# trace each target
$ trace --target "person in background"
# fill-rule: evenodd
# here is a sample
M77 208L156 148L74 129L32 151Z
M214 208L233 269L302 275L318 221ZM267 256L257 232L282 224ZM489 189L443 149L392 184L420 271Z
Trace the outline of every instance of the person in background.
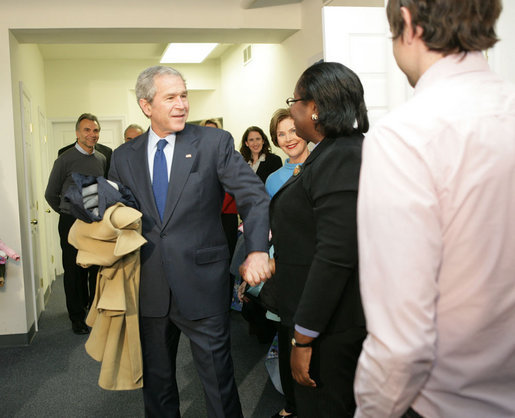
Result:
M139 322L143 356L144 402L146 417L180 417L179 389L176 378L176 358L181 332L189 338L192 354L204 391L208 417L239 418L243 416L235 380L231 353L229 303L229 250L221 223L220 213L225 190L234 195L240 213L246 224L246 259L243 265L250 271L251 280L266 280L272 273L268 258L268 212L269 198L264 187L234 147L234 140L227 131L185 123L189 113L188 92L182 74L167 65L146 68L138 77L135 90L140 108L150 120L150 128L140 139L123 144L114 151L109 177L131 189L142 213L143 236L148 242L141 249L141 282L139 294Z
M106 160L106 164L105 173L101 175L107 178L108 172L109 170L111 157L113 152L111 148L98 142L98 139L95 145L95 150L104 155ZM70 144L58 150L58 158L62 154L69 149L77 145L78 137L75 143ZM89 115L95 118L97 124L99 129L98 134L100 134L100 123L97 117L88 113L84 113L83 115Z
M358 406L356 417L515 417L515 411L515 233L515 87L491 71L482 52L497 43L495 24L501 12L501 0L389 0L387 14L393 41L393 53L397 63L415 90L412 98L380 121L365 139L358 213L361 286L368 331L355 380L355 389Z
M254 126L250 126L243 134L240 148L240 152L256 174L257 174L264 184L268 176L282 166L282 161L280 157L272 153L270 144L267 137L261 128Z
M271 198L294 173L300 169L301 164L305 161L309 154L306 141L297 135L290 109L278 109L273 115L270 124L270 136L273 144L281 148L288 157L284 165L268 177L265 186ZM290 344L291 346L290 328L280 323L280 317L273 318L278 320L278 351L279 369L281 385L285 398L285 405L283 409L272 416L272 418L289 417L295 417L297 413L296 408L293 379L291 372L290 361Z
M294 173L295 169L300 170L300 165L305 161L309 154L307 145L307 141L299 137L296 132L293 119L291 115L289 107L288 109L278 109L272 117L270 124L270 133L271 139L274 145L282 149L288 157L284 165L268 176L265 185L271 199L280 188Z
M291 340L291 364L298 417L351 417L354 413L353 379L366 330L359 289L356 210L363 135L369 126L362 85L357 75L348 68L338 63L317 63L305 70L295 86L294 97L287 100L298 136L314 143L315 147L302 165L275 194L270 203L270 220L276 272L271 280L276 282L278 311L282 324L288 327ZM245 280L252 285L256 282L247 276L244 265L241 270Z
M132 140L141 135L144 133L144 130L140 125L136 124L131 124L125 129L124 134L124 142L126 142Z
M235 198L228 193L225 193L222 208L221 218L223 227L229 247L230 255L230 260L231 262L235 249L238 235L238 215ZM200 125L203 126L221 129L222 127L220 123L217 119L208 119L200 122ZM232 299L235 279L234 275L230 274L230 282L231 280L230 295L230 299Z
M202 121L198 124L201 126L213 127L214 128L222 129L222 127L220 123L217 119L207 119Z
M100 125L96 116L88 113L81 114L76 123L76 131L77 141L73 147L63 152L55 161L49 177L48 183L45 193L45 198L50 206L60 215L58 227L62 252L62 259L64 274L63 280L68 314L72 324L72 329L75 334L89 334L89 329L85 323L86 313L94 298L98 266L92 266L86 269L76 265L77 250L68 241L68 233L76 219L71 213L69 202L65 201L64 196L68 188L73 182L72 176L73 172L96 177L104 175L106 167L106 157L95 149L99 138Z

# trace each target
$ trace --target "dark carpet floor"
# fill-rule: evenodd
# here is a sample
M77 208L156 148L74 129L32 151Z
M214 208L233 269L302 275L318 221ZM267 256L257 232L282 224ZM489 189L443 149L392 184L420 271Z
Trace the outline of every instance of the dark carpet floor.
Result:
M49 302L39 321L39 331L29 347L0 348L0 416L4 418L19 417L144 417L142 391L107 391L98 387L97 383L100 365L86 354L84 347L87 336L73 335L66 311L62 279L56 279ZM282 395L274 389L265 368L264 359L269 345L259 343L255 337L248 335L248 325L238 312L231 311L232 350L237 384L245 417L265 418L270 416L282 408ZM180 391L182 418L199 418L207 416L202 388L193 363L187 337L181 336L178 358L178 369L177 378Z

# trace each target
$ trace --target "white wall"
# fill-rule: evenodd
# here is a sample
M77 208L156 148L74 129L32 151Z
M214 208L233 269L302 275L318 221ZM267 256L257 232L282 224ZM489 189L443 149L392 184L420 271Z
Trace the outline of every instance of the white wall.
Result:
M267 134L271 115L276 108L281 105L282 90L284 89L276 75L280 72L279 64L282 60L282 45L273 45L253 44L252 49L252 60L243 66L243 52L244 46L237 47L223 57L221 69L222 79L221 85L224 122L224 128L232 133L235 140L235 146L239 150L242 135L247 128L252 125L261 127Z
M503 0L503 10L499 19L497 27L497 33L500 40L489 54L489 61L492 69L505 78L515 83L515 5L515 1L511 0Z
M322 44L321 1L303 1L301 5L301 15L303 29L287 39L281 44L252 44L252 60L247 64L243 66L243 50L246 45L236 47L222 57L221 72L221 79L222 101L224 108L224 128L231 132L235 140L235 146L239 150L242 136L247 127L254 125L261 127L268 136L270 119L276 109L286 107L285 100L292 95L296 82L303 71L310 65L322 58ZM285 154L278 148L272 146L274 152L285 158Z
M1 137L0 172L0 194L2 198L2 216L0 216L0 237L5 243L23 256L20 226L19 194L17 178L16 145L13 121L14 117L10 66L0 66L0 90L5 99L0 101L0 113L7 121L3 126L3 132ZM0 289L0 333L10 333L14 334L27 331L23 267L22 263L9 260L6 269L6 285ZM0 62L10 62L9 48L0 48ZM9 31L0 31L0 44L9 45Z
M38 116L39 111L45 112L45 94L43 61L37 47L32 45L20 45L11 35L10 40L11 47L10 54L12 70L12 95L14 130L14 135L10 138L15 139L14 148L16 152L15 157L11 159L2 153L2 166L16 162L16 176L20 181L1 182L2 187L8 187L12 190L18 187L18 196L16 208L9 204L5 213L0 219L0 228L2 239L15 250L22 254L21 262L8 261L6 279L6 285L0 293L0 312L9 312L9 315L0 314L0 335L2 330L9 329L9 334L25 334L34 322L34 307L32 302L33 286L32 278L30 274L30 258L22 255L30 253L29 242L24 239L19 242L12 238L30 235L28 220L29 216L26 205L26 181L33 181L33 188L38 195L42 195L44 180L36 174L40 171L40 166L31 167L35 174L34 179L29 180L24 177L23 151L21 130L20 95L19 82L23 81L24 90L29 93L31 100L31 109L33 128L33 135L36 139L39 135ZM39 213L38 218L43 217L42 202L38 202ZM42 150L36 142L35 155L41 155ZM12 204L12 194L6 193L6 201ZM44 234L40 234L40 246L45 246ZM43 260L42 268L48 271L47 260ZM48 287L48 280L43 287ZM10 177L1 176L6 179Z
M88 112L95 114L98 118L117 117L122 117L125 124L136 123L148 128L148 120L140 110L135 97L134 88L138 74L147 67L158 64L154 61L146 60L99 60L51 60L45 61L48 118L53 120L64 119L75 120L81 113ZM178 65L174 67L185 76L190 93L191 110L189 120L195 120L213 116L210 111L219 108L219 60L209 60L204 64L198 66L188 65Z

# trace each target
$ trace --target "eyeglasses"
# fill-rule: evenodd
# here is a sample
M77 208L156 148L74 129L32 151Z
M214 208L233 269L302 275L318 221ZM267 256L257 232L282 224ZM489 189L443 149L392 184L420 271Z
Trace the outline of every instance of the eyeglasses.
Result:
M296 99L291 97L287 99L286 98L286 103L288 107L290 107L296 102L300 101L304 101L306 99L302 98L300 98Z

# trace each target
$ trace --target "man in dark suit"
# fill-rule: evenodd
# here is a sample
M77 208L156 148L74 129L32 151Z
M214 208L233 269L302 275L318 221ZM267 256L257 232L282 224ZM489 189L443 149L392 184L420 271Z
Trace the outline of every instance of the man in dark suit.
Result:
M146 69L138 77L136 92L141 109L150 120L151 126L147 132L117 148L113 153L109 178L130 187L142 213L143 235L149 241L141 250L140 322L144 372L144 399L146 416L179 417L179 394L175 376L177 348L181 331L189 337L193 356L204 389L209 417L242 417L242 412L234 377L229 334L229 276L228 272L229 250L222 226L220 215L225 190L235 196L241 216L244 220L248 255L245 264L257 280L264 280L272 275L268 263L268 198L261 182L234 148L233 137L226 131L186 124L189 108L187 91L182 75L173 68L158 66Z

